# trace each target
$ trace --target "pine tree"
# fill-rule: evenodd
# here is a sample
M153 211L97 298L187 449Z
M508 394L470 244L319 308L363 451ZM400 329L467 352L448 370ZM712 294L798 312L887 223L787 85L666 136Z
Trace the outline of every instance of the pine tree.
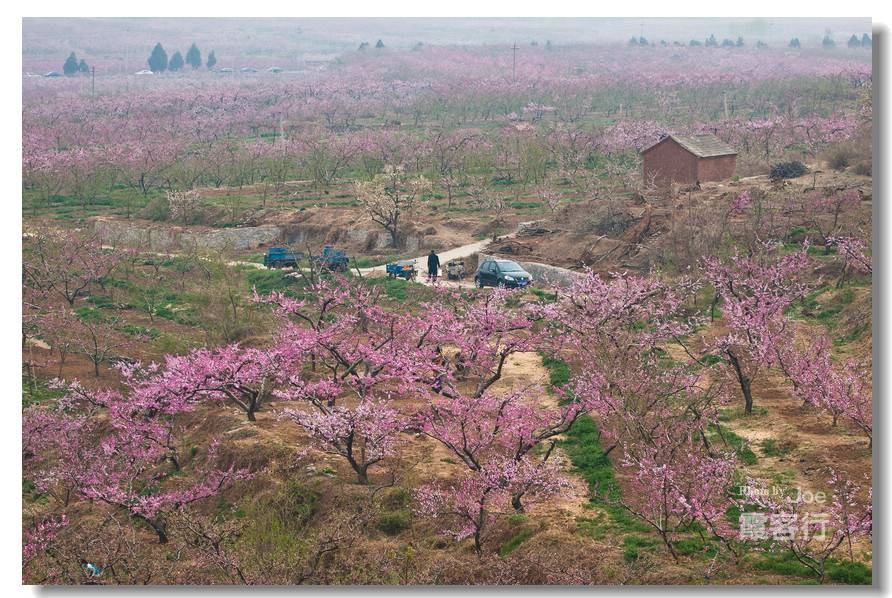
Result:
M206 65L208 69L211 69L216 65L217 61L215 54L216 53L212 50L209 54L208 56Z
M853 34L849 39L847 44L849 48L857 48L861 47L861 42L859 37L855 34Z
M184 61L182 56L180 52L176 51L171 58L169 64L169 69L172 71L178 71L182 69L184 65Z
M148 61L148 66L152 72L162 72L168 68L168 57L166 52L159 41L154 47Z
M78 72L82 73L87 74L89 73L90 69L88 65L85 61L84 59L81 59L78 65Z
M380 39L379 39L376 44L375 47L377 49L381 49L385 47L385 46L382 40Z
M870 36L866 33L864 33L861 39L861 46L867 48L873 47L872 46L872 40Z
M185 62L190 65L193 69L197 69L201 67L202 62L201 57L201 53L199 49L195 43L193 43L187 52L185 59Z
M800 42L798 38L792 38L789 43L789 47L794 48L800 48L801 46Z
M66 60L63 66L63 73L68 76L76 74L78 69L78 61L74 52L72 52Z
M835 48L836 44L832 37L828 34L823 38L822 42L822 46L826 49Z

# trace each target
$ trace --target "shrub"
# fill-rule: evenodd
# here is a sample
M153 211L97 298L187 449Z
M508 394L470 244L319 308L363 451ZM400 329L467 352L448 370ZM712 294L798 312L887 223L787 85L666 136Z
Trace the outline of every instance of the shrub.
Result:
M828 163L833 170L840 171L844 171L850 164L851 158L848 151L844 149L838 149L829 156Z
M863 176L872 176L872 166L871 162L867 161L862 161L857 163L853 169L855 174Z
M377 528L384 533L392 536L397 535L410 527L410 516L408 511L404 510L396 511L383 513L378 520Z
M404 488L399 487L395 487L386 494L383 499L383 504L390 509L397 509L407 507L412 500L412 495L410 491Z
M142 211L142 217L155 221L165 221L169 219L170 215L169 203L165 197L157 197L150 200L146 206Z
M306 485L298 480L290 480L282 493L274 502L273 507L283 523L291 523L304 524L309 521L316 512L320 503L320 495L317 490Z
M807 170L804 164L799 161L793 161L775 164L771 167L770 174L770 178L775 180L780 179L786 179L795 178L804 175Z

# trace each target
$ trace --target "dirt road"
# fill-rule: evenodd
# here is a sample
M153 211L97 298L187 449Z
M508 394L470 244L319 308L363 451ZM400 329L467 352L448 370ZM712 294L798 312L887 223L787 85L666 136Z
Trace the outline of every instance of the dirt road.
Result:
M468 272L464 281L450 281L446 279L443 270L448 262L453 259L466 258L485 249L492 242L490 238L443 251L438 253L441 266L441 275L440 282L448 286L473 286L473 272ZM416 267L419 273L415 281L424 284L433 284L428 280L427 271L427 253L418 257L410 258L416 261ZM363 276L374 276L383 275L387 272L385 265L359 269L359 273ZM512 238L516 235L516 231L502 236L498 239Z
M486 239L457 247L438 253L441 265L441 271L447 262L453 259L466 258L485 249L491 243L492 239ZM414 258L419 274L415 281L424 284L432 284L427 278L427 254ZM386 271L385 265L358 269L361 275L371 277L385 275ZM445 277L441 277L441 282L449 286L473 286L473 272L468 272L465 281L448 281ZM243 261L228 261L227 266L244 266L259 269L267 269L262 263ZM151 252L152 254L164 257L173 257L177 255L173 253ZM516 231L499 237L499 239L512 238L516 235ZM104 249L114 249L113 246L102 245Z

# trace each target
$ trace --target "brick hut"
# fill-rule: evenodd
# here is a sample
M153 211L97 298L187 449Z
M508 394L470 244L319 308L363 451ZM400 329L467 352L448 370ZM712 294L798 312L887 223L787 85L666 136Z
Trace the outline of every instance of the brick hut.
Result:
M645 183L649 184L653 180L656 185L667 185L671 183L692 184L707 181L719 181L732 177L735 169L737 153L734 149L713 135L682 136L674 135L666 135L660 141L641 151L643 159L643 174Z

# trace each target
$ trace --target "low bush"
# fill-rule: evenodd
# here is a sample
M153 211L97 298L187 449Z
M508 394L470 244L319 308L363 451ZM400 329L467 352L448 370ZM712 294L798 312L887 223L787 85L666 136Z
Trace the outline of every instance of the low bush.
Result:
M397 535L411 526L411 519L409 511L405 510L384 512L378 519L377 528L384 533L392 536Z
M808 171L806 167L801 161L792 161L775 164L770 168L770 178L775 180L780 179L787 179L796 178L803 175Z
M872 166L871 162L867 161L858 162L855 166L853 170L855 174L863 176L872 176Z
M829 156L828 163L831 169L838 171L843 171L851 164L851 155L846 149L840 148L835 151Z

